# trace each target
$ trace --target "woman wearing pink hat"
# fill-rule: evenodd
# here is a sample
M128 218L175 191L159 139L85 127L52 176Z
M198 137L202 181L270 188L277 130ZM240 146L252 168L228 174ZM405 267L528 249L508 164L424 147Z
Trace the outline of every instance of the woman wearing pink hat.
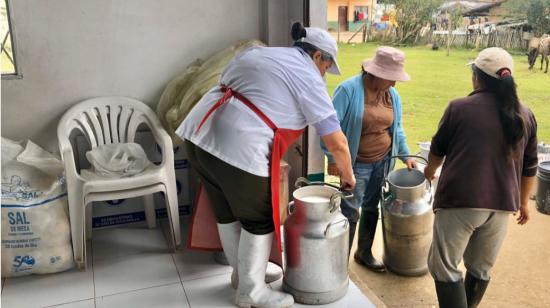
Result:
M357 185L353 190L354 196L351 200L344 200L341 206L342 212L348 219L350 223L349 245L350 249L354 238L356 226L359 220L358 248L354 256L355 261L374 271L385 271L385 265L373 257L371 249L379 216L378 206L384 173L384 166L389 162L389 168L393 169L395 164L394 160L389 161L391 156L410 154L406 142L406 137L402 127L401 116L401 99L395 87L396 81L407 81L411 79L404 69L405 54L399 50L391 47L379 47L376 51L375 58L363 61L361 73L341 83L334 92L333 101L343 131L347 138ZM330 175L340 175L330 152L325 149L328 160L328 171ZM413 168L417 165L413 159L406 159L407 168Z
M444 162L433 205L435 213L433 239L428 261L429 270L434 279L440 307L458 308L478 306L489 283L491 270L505 237L510 213L521 212L516 221L523 226L529 219L528 198L532 190L537 169L537 149L536 122L533 113L519 101L513 76L513 60L511 55L502 48L493 47L483 50L471 64L473 73L472 78L474 91L467 96L450 102L442 118L437 132L432 140L428 164L424 171L427 179L433 179L436 169ZM467 270L465 278L458 266L462 260Z

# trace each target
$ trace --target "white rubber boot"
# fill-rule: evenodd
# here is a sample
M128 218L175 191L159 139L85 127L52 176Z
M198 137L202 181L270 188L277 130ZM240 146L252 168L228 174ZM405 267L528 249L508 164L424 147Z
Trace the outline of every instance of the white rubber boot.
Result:
M236 297L236 303L238 307L245 308L249 308L253 307L260 308L283 308L292 306L294 302L292 295L270 289L264 281L273 238L273 233L262 235L254 235L242 229L239 243L238 256L238 268L239 282Z
M238 220L234 222L225 224L217 224L218 228L218 231L224 252L224 253L229 264L233 269L234 273L236 271L238 264L238 249L240 238L241 228L241 224Z
M281 268L277 265L274 263L268 262L266 270L265 278L265 282L269 284L270 283L274 282L282 278L283 276L283 272ZM234 270L233 271L231 277L231 285L233 289L237 289L239 280L238 271Z
M236 222L225 224L217 224L220 237L226 258L230 266L232 266L233 270L231 277L231 285L233 289L237 289L239 280L237 268L238 262L238 246L241 230L241 224L237 220ZM281 279L283 275L282 269L274 263L269 262L266 269L265 282L270 283Z

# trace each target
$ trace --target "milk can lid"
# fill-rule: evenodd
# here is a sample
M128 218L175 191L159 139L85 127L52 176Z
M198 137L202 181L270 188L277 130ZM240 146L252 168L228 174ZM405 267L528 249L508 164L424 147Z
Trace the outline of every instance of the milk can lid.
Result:
M539 172L544 174L546 175L550 175L550 161L546 161L539 163L538 169L539 167Z

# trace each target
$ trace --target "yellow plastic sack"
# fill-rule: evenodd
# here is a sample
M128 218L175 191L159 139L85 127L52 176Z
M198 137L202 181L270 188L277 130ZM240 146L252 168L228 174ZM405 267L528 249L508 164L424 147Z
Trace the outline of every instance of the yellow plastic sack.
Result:
M200 59L192 63L184 72L168 83L159 101L156 111L165 129L168 131L172 138L174 146L182 144L182 140L175 135L175 131L194 106L202 97L209 90L218 83L222 72L233 57L242 51L255 46L266 46L261 41L255 40L249 40L240 42L225 49L219 52L204 62Z

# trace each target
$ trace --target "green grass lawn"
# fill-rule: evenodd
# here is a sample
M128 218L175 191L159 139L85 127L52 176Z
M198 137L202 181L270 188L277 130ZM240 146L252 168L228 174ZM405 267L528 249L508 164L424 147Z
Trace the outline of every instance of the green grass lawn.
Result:
M433 51L425 47L405 47L400 49L406 53L405 69L411 75L411 81L403 83L397 83L396 87L402 97L403 107L403 122L408 139L408 143L412 152L418 152L417 141L429 141L435 132L439 121L449 101L455 98L466 96L472 91L471 76L471 69L465 65L477 56L478 51L462 50L451 50L450 55L446 56L446 50ZM538 123L538 139L550 144L550 73L544 74L538 69L540 64L538 60L534 71L528 71L527 57L521 53L514 55L515 65L514 76L518 86L518 91L521 101L533 111ZM344 44L339 45L338 62L344 75L338 76L327 74L327 86L331 96L338 83L360 72L360 64L362 59L373 57L377 44L368 43L352 45Z

